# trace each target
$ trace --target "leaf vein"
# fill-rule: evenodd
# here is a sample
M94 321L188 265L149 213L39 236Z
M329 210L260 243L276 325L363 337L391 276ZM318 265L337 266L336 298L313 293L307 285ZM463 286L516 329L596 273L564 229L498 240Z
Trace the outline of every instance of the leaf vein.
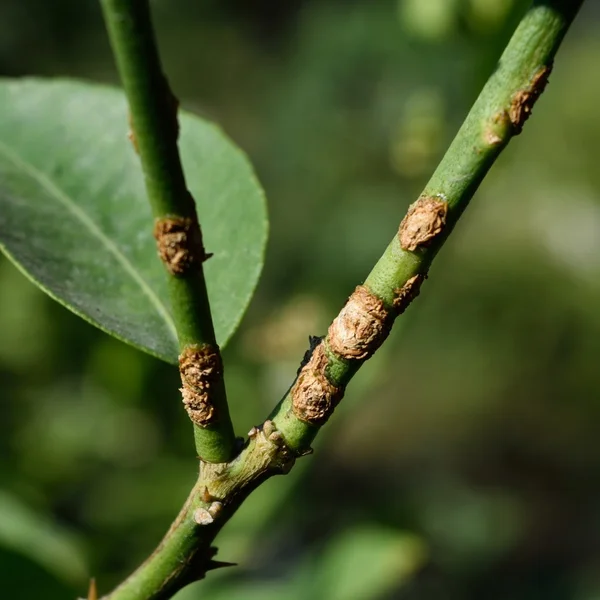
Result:
M16 167L36 181L45 190L60 203L96 237L114 257L129 276L136 282L155 308L166 324L175 341L177 341L177 333L172 319L166 307L144 278L137 272L134 266L118 247L97 225L87 213L80 208L72 198L61 189L45 174L35 166L25 160L0 141L0 153Z

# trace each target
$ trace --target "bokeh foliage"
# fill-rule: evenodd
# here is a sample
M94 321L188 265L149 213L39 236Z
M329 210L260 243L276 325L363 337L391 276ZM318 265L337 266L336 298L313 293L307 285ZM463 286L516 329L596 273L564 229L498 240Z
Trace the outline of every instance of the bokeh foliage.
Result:
M317 445L317 455L302 460L290 476L272 479L252 497L219 538L219 559L241 563L181 592L180 600L197 598L462 599L592 600L600 596L600 401L600 257L600 178L596 147L600 138L599 7L589 1L563 45L548 88L523 133L511 143L435 263L419 299L397 324L391 338L358 376ZM365 277L443 152L487 76L525 4L516 0L381 0L210 1L153 2L167 72L185 107L217 121L248 153L268 194L272 232L264 275L247 317L225 353L228 392L236 425L242 433L261 420L290 383L311 334L321 334L354 286ZM4 260L0 264L0 449L0 589L10 598L64 598L84 593L86 576L96 574L103 592L138 563L159 540L195 479L192 434L179 403L175 370L102 334L51 302ZM0 70L7 75L67 75L114 83L116 78L97 5L70 0L4 0L0 5Z

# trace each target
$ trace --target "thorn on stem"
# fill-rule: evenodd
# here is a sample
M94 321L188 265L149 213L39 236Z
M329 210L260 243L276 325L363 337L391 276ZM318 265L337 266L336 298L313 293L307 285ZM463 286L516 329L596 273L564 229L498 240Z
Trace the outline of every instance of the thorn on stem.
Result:
M213 498L212 497L208 490L208 486L205 486L203 491L202 494L202 501L207 504L211 502Z
M302 452L297 456L302 457L314 454L314 449L311 447L309 447L302 451Z
M226 562L222 561L217 561L211 560L207 569L206 568L207 571L212 570L229 567L232 567L237 566L237 563Z
M88 591L87 600L98 600L97 589L95 578L91 578Z

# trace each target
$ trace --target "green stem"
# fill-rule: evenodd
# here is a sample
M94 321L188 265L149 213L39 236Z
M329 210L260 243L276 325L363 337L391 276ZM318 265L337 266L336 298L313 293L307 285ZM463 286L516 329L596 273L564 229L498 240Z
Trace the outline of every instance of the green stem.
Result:
M326 338L317 345L305 362L294 385L261 428L253 431L241 453L230 463L222 465L202 464L200 478L182 512L154 554L129 578L106 598L110 600L165 600L194 577L199 578L216 565L212 562L210 546L217 532L227 521L251 491L271 475L289 471L296 457L308 452L312 441L340 398L346 385L364 362L384 340L394 319L414 297L434 258L492 164L513 135L518 134L535 101L541 92L553 58L583 0L543 0L534 3L519 25L493 73L416 205L435 208L439 218L429 222L431 235L413 247L404 236L395 236L361 288L333 323ZM208 510L216 498L222 510L214 522L200 526L193 515L199 508ZM398 233L419 229L419 223L408 216L415 213L409 210ZM349 331L353 334L368 332L370 338L363 340L343 336ZM323 399L315 391L324 390Z
M168 600L180 589L189 583L203 578L207 571L229 565L212 560L216 550L211 545L215 537L251 492L268 478L276 474L287 473L293 465L295 457L285 446L271 422L267 421L260 429L256 429L238 456L228 464L217 464L201 463L200 476L178 516L153 554L128 578L103 600Z
M147 0L101 0L104 16L117 65L129 105L133 144L139 153L145 178L146 189L156 223L155 229L160 255L167 268L170 299L181 351L187 348L207 347L218 353L202 264L206 257L202 244L195 203L187 189L178 149L177 101L172 94L162 70ZM219 377L211 385L210 401L216 416L210 423L194 424L197 452L206 462L227 462L235 454L235 437L228 409L223 378Z
M164 539L151 556L131 575L106 598L112 600L138 600L142 599L165 600L169 598L189 582L199 578L190 576L196 561L203 565L204 570L208 570L211 559L210 545L216 534L217 530L203 530L194 522L193 515L200 504L200 483L197 483ZM203 552L205 556L199 556Z
M541 0L534 3L521 21L500 59L497 67L487 82L445 155L422 193L421 198L434 198L447 203L446 226L430 245L411 251L402 248L399 236L395 236L363 284L388 307L392 306L397 292L413 277L427 274L430 264L496 159L512 137L520 132L534 102L541 92L558 47L584 0ZM309 448L320 427L298 419L292 407L292 397L288 392L271 417L291 448L299 452ZM327 376L335 386L343 390L364 361L349 361L328 352Z

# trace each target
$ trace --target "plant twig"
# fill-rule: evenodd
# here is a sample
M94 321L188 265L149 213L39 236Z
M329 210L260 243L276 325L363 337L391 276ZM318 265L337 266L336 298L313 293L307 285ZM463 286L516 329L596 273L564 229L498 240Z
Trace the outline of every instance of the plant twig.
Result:
M299 453L308 449L320 426L330 415L348 383L363 363L387 337L393 321L418 294L431 263L494 162L513 136L520 133L536 101L545 88L558 47L584 0L537 0L523 17L491 75L439 165L417 201L411 205L398 231L362 286L357 289L331 327L309 363L304 366L296 383L270 416L290 447Z
M130 109L130 139L141 160L147 192L155 220L154 231L160 257L166 267L172 309L179 340L183 401L194 426L197 453L206 462L225 462L233 458L235 451L235 437L228 409L219 350L216 341L203 271L203 263L208 257L204 248L194 200L187 189L177 144L178 133L177 102L162 71L147 0L101 0L102 6L111 44Z
M220 565L213 561L212 540L251 491L272 475L289 471L297 457L310 452L310 446L319 429L331 415L350 379L386 338L396 317L403 312L418 293L431 263L487 172L510 138L520 132L547 80L555 53L583 0L543 0L535 3L523 18L491 76L423 193L409 209L401 224L398 232L362 286L357 288L330 327L324 339L315 341L306 357L290 390L261 427L252 429L241 453L229 464L215 465L201 463L200 477L184 508L154 554L129 578L106 598L110 600L165 600L190 581L202 578L207 571Z

